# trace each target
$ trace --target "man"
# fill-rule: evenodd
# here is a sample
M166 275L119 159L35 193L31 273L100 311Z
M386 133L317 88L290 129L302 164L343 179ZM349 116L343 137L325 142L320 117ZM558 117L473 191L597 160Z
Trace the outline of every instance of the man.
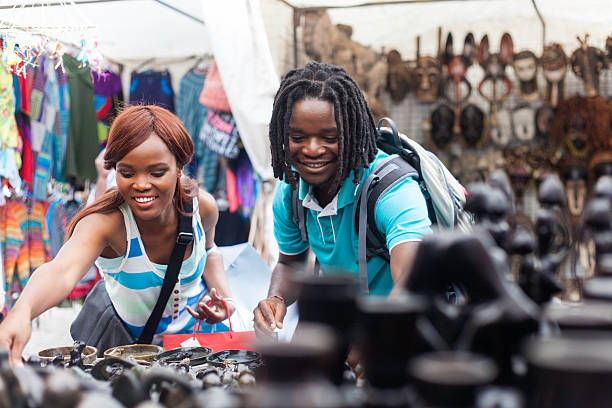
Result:
M358 274L357 234L354 223L354 208L360 186L371 171L388 155L376 148L377 132L373 116L361 91L344 69L322 63L309 62L304 69L292 70L285 76L275 97L269 135L271 143L273 174L281 180L276 191L273 204L275 236L280 250L278 263L273 272L267 299L260 301L254 312L254 325L258 336L272 336L276 327L281 328L287 305L295 300L291 284L291 277L305 260L308 248L314 252L324 274L340 271ZM425 200L416 181L409 177L397 183L380 197L375 210L375 220L378 230L384 234L390 254L390 262L375 256L367 262L369 292L374 295L387 295L400 286L412 264L418 243L423 235L431 232ZM291 190L296 188L303 205L307 209L305 223L309 242L302 241L300 230L292 218Z

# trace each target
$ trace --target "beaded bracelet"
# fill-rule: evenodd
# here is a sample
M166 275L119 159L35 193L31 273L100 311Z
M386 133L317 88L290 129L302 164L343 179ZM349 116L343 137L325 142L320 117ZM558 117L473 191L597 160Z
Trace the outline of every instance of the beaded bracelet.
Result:
M268 299L271 299L275 298L279 300L284 304L286 303L284 298L282 296L278 295L273 295L268 297L270 298Z

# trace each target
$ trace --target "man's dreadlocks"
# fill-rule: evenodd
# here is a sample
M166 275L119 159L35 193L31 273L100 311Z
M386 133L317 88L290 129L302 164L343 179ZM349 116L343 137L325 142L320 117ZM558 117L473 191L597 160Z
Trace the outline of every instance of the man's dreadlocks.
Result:
M285 75L275 97L269 130L274 176L289 183L294 190L297 185L297 178L291 168L291 161L289 147L289 125L294 104L308 97L327 101L333 104L336 125L339 130L338 143L339 172L332 183L330 193L335 193L354 169L354 183L358 184L361 169L370 165L376 155L376 141L377 133L374 119L362 92L356 83L343 68L324 63L310 62L304 68L292 70Z

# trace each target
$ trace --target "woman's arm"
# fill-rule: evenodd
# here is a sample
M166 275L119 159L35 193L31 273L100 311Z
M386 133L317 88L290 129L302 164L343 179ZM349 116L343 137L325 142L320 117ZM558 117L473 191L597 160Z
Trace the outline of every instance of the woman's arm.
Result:
M215 199L208 193L201 190L198 199L198 203L200 215L205 233L207 256L202 278L204 279L207 287L210 291L210 298L206 298L198 304L197 313L188 309L194 316L202 319L209 323L216 323L223 320L228 316L221 298L231 298L231 293L225 272L222 255L217 251L214 241L214 237L215 229L218 218L218 210ZM230 302L228 306L230 314L235 310L235 306ZM210 301L214 301L214 307L208 305Z
M112 215L92 214L82 219L77 225L71 238L64 244L53 260L40 266L32 275L15 305L0 326L0 345L11 350L11 362L19 365L22 351L30 336L30 320L64 300L77 283L85 274L94 262L97 257L108 244L107 238L112 233L113 223L109 222Z

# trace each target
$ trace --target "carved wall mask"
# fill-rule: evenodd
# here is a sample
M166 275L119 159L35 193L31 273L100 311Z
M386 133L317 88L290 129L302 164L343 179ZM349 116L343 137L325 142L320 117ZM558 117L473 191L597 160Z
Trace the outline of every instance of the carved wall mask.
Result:
M584 209L587 195L587 169L582 165L578 163L574 163L567 166L564 174L566 195L569 213L576 218L581 215Z
M536 56L533 52L525 50L518 53L513 57L513 67L516 75L519 81L520 93L523 99L528 102L532 102L538 100L539 96L536 76L537 72L538 60Z
M587 97L593 97L599 95L599 74L605 66L605 58L604 54L599 48L589 47L587 43L588 39L588 33L583 41L579 38L581 47L574 51L570 59L572 67L574 73L584 81L585 89L585 93Z
M557 43L553 43L544 47L543 55L540 61L543 69L543 74L547 82L545 99L551 106L556 107L564 98L564 81L567 70L567 57L561 45Z
M411 73L406 64L402 60L401 54L396 50L392 50L387 55L388 68L387 83L387 88L393 101L397 103L401 102L409 91L411 87L412 78Z
M461 134L468 146L475 147L481 140L483 136L484 124L484 113L480 108L473 104L469 104L461 110L460 119Z
M514 135L520 142L529 142L533 140L536 134L535 112L533 108L526 104L524 105L520 105L512 111L512 123Z
M453 135L453 125L455 118L454 110L445 104L441 104L432 112L431 119L431 138L433 142L438 149L445 149L448 144L451 140Z
M417 62L417 66L414 72L416 91L415 90L417 100L423 102L432 102L436 100L440 92L441 74L441 65L439 60L432 57L426 56L418 58Z

